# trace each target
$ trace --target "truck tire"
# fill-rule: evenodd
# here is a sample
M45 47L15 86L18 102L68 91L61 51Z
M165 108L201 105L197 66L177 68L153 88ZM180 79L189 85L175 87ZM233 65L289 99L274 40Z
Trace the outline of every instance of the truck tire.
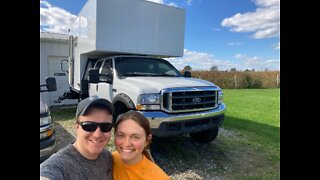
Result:
M116 103L115 106L115 111L113 117L113 122L115 125L116 120L119 115L124 113L130 110L122 103Z
M220 127L216 126L214 127L204 131L194 133L190 133L191 138L200 143L208 143L212 141L217 137L219 128Z

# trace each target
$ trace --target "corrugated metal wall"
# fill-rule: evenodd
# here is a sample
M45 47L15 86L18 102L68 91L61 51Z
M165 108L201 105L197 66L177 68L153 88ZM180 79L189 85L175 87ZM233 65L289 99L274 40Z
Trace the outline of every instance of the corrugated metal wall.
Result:
M48 67L49 65L48 59L65 59L68 57L69 53L68 40L65 39L43 38L40 37L40 84L44 84L45 82L45 77L50 76L49 71L50 67ZM54 104L53 101L53 96L57 96L57 93L49 92L45 92L41 93L43 100L49 105L47 106L58 105L75 104L73 103L78 101L73 101L71 102L67 100L63 101L59 104ZM67 86L68 83L67 83L62 86ZM64 88L68 89L68 86ZM59 86L59 84L56 85ZM49 63L52 64L54 63Z

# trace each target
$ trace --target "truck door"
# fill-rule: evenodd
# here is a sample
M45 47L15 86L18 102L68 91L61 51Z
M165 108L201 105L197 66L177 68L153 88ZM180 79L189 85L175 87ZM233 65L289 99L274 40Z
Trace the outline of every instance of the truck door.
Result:
M100 82L96 84L90 84L89 92L90 96L93 95L98 95L98 96L106 99L112 102L113 96L113 90L112 92L113 85L106 82L108 77L113 76L113 70L112 59L107 59L103 61L99 69L99 73L101 74L100 79L101 82ZM97 62L97 65L100 65L99 62ZM96 65L95 68L98 68Z

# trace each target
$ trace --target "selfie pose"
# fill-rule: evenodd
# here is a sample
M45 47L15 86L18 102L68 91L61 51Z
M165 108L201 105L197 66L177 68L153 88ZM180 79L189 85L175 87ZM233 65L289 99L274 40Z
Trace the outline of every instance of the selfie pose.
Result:
M105 147L108 143L111 137L112 121L112 115L114 111L113 105L108 100L93 96L94 97L89 97L81 101L78 105L76 113L76 131L77 137L75 142L63 148L49 158L40 165L40 179L51 179L55 180L59 179L64 180L74 179L89 180L112 180L112 157L111 152L105 149Z

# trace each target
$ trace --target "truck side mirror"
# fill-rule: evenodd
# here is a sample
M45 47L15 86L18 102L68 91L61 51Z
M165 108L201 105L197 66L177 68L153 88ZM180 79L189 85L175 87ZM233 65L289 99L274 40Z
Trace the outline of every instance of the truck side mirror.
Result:
M99 77L99 69L95 68L90 68L88 72L88 82L91 83L98 83L100 82Z
M57 89L56 83L56 79L53 77L47 77L46 80L47 91L50 91L48 92L52 91L56 91Z
M184 71L184 75L182 76L189 78L191 78L191 72L189 71Z

